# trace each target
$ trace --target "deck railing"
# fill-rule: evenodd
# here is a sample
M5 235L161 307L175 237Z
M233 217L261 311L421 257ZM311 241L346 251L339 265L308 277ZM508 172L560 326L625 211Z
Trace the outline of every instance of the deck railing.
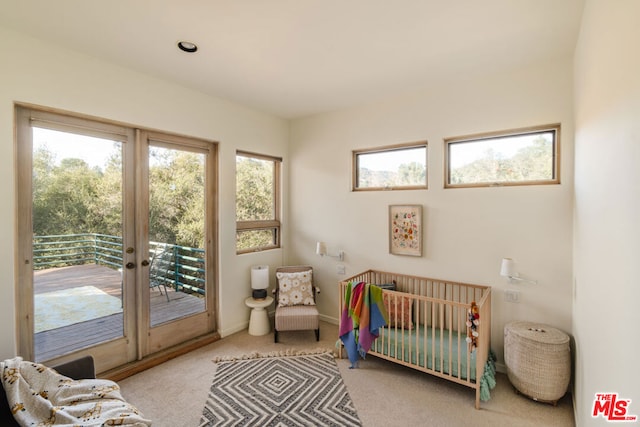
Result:
M94 233L41 236L33 236L33 265L35 270L76 265L90 264L103 265L113 269L121 269L123 265L123 246L121 237ZM156 278L178 291L183 291L205 295L205 273L204 249L170 244L159 242L149 242L150 258L154 256L160 246L172 252L171 263L171 272Z

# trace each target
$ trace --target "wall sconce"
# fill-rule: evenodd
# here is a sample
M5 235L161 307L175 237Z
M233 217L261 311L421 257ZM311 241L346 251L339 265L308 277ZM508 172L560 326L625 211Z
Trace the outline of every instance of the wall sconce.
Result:
M515 265L514 261L510 258L503 258L501 265L500 275L509 279L509 283L513 283L517 281L522 282L526 282L530 283L537 284L537 281L526 279L519 277L519 273L515 272Z
M325 257L323 256L328 256L332 257L337 258L341 261L345 260L344 259L344 251L339 251L336 255L332 255L327 252L326 242L317 242L316 247L316 254Z

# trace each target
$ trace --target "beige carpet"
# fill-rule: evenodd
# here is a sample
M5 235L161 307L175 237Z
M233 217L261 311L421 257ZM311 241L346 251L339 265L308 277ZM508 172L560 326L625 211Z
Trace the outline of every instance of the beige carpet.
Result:
M475 394L471 389L370 356L359 364L359 369L349 369L348 359L336 360L342 377L364 426L475 426L527 426L574 426L571 396L567 395L559 402L557 407L532 401L514 393L506 375L498 374L496 387L489 402L483 402L481 411L474 408ZM244 354L254 352L269 352L290 349L298 350L333 347L337 339L337 326L321 322L321 341L317 343L312 331L281 333L280 343L273 344L273 334L255 338L244 331L121 381L122 394L141 410L145 417L152 419L155 427L197 426L215 372L214 357Z

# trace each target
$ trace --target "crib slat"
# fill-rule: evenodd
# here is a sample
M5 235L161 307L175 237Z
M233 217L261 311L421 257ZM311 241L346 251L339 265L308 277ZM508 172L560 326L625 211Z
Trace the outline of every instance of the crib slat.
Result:
M454 330L449 327L448 330L449 341L448 348L449 349L448 354L448 372L453 372L452 369L452 349L453 342L452 331ZM454 307L450 306L446 308L448 308L449 319L449 323L451 326L452 322L453 308Z

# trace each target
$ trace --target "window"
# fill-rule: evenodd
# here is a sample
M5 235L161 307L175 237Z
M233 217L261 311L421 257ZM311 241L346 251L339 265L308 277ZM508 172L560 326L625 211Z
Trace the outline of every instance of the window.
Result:
M281 159L273 157L238 151L236 157L236 237L237 253L243 253L280 247L280 171Z
M415 143L373 149L353 151L353 191L369 190L427 189L427 141Z
M511 185L559 184L559 144L560 124L530 128L445 139L445 187L451 188L460 187L481 187Z

